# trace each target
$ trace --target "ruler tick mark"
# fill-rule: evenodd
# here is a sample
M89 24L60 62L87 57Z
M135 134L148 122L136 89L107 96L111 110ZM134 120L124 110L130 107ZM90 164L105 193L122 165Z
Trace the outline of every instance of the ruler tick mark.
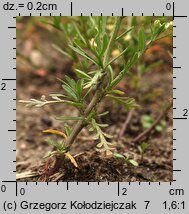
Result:
M15 81L17 79L1 79L4 81Z
M187 117L177 117L172 119L176 120L180 120L187 119Z
M16 181L16 197L18 194L18 185Z
M118 196L120 196L120 185L118 181L118 187L117 185L118 191Z
M71 17L73 13L73 3L71 1Z

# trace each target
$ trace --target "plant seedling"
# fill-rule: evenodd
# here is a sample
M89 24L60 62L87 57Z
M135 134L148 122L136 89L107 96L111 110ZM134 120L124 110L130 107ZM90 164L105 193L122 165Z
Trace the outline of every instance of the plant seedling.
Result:
M138 144L138 149L141 155L141 160L143 160L144 155L147 151L150 145L148 143L144 142L142 142L139 146Z
M56 151L50 152L46 157L55 157L56 160L54 168L60 168L63 163L65 158L69 158L75 167L79 166L69 152L78 135L85 126L94 133L94 139L98 141L97 145L97 149L110 155L115 148L114 144L111 143L111 136L103 130L109 124L102 124L97 122L99 118L109 113L107 112L99 112L98 107L100 102L105 99L109 99L113 102L124 105L127 110L131 109L137 106L134 99L125 96L124 92L114 89L128 74L131 69L138 61L148 47L155 41L160 38L162 33L166 32L168 25L166 22L161 20L151 21L148 26L133 26L137 32L136 47L131 45L123 49L119 44L120 39L130 31L125 23L126 17L73 17L65 24L62 23L60 18L54 17L53 26L62 31L68 44L64 50L56 46L56 49L69 58L76 60L74 66L74 71L77 76L76 80L66 75L63 80L59 79L62 86L63 91L56 94L50 94L51 99L49 100L43 95L40 100L34 99L18 101L25 104L28 107L42 107L49 104L59 104L70 105L77 108L78 116L71 116L62 115L55 118L64 123L64 132L55 130L46 130L45 133L49 133L57 135L61 138L60 142L48 140L48 143L54 146ZM113 154L118 158L124 159L125 163L137 166L137 162L128 158L125 155ZM73 128L64 122L75 121ZM118 61L121 68L117 71L114 66ZM113 54L114 50L119 48L119 52L116 56ZM110 30L109 23L113 23ZM127 55L129 60L124 60Z
M137 167L138 165L137 161L133 160L135 159L130 159L129 156L128 158L126 154L123 155L118 153L113 153L114 157L116 157L116 158L124 160L125 164L128 166L132 166Z
M143 115L142 118L142 125L144 129L147 129L151 127L154 122L154 120L151 116L145 115ZM165 120L161 120L158 125L155 126L155 131L157 132L161 132L165 129L166 125L166 121Z

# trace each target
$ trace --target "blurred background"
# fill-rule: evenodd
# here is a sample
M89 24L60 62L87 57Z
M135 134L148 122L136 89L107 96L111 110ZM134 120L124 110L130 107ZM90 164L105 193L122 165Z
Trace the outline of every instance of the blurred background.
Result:
M79 17L17 17L17 100L27 100L31 98L39 99L43 95L47 96L51 93L62 93L62 88L57 78L64 79L65 74L77 80L74 68L85 68L86 64L84 60L76 56L69 50L68 41L75 39L76 32L71 26L76 22L84 33L88 28L88 17L84 17L82 21ZM130 140L152 125L156 118L160 115L165 104L172 99L172 46L172 35L165 37L156 41L145 53L138 63L132 69L129 74L116 88L125 92L128 97L134 97L139 107L132 112L129 124L125 127L126 121L130 112L125 110L124 107L118 105L112 106L110 102L106 100L101 104L100 108L111 113L107 116L102 118L103 122L110 124L107 129L109 133L115 136L115 140L117 144L117 150L121 152L127 152L129 157L138 160L140 155L137 146L129 143ZM48 129L53 129L62 130L62 124L55 120L55 116L68 115L74 116L78 113L71 107L60 105L51 105L36 109L27 109L24 105L17 103L17 173L31 169L36 170L36 165L42 166L42 158L52 147L47 144L41 130ZM156 128L152 138L146 139L150 146L146 156L146 163L152 163L163 167L158 170L154 170L153 175L149 175L154 179L162 179L169 182L172 178L172 112L171 110ZM150 34L149 23L153 23L157 19L162 22L171 21L171 17L126 17L122 26L122 30L129 29L133 26L137 26L123 37L112 53L112 58L120 54L120 50L130 45L133 47L130 51L131 55L137 45L138 30L142 25L146 30L146 34ZM93 151L96 143L92 141L90 136L85 128L78 138L78 143L73 147L72 154L77 154L84 151L87 152ZM128 60L130 55L128 54L114 63L114 69L117 73L122 69L123 61ZM108 20L107 32L111 33L114 19L110 17ZM70 56L61 53L60 49L67 50ZM145 174L148 167L141 169L142 174ZM173 29L171 28L165 33L171 34ZM93 32L89 32L92 40L94 36ZM62 24L65 28L63 31Z

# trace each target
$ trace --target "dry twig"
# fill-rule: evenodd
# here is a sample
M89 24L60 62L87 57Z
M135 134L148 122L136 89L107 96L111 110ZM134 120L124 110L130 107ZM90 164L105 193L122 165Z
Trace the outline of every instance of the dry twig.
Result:
M125 132L126 132L130 121L131 121L132 117L134 113L134 109L131 109L131 112L130 110L125 121L119 134L119 137L123 137Z
M170 109L172 107L173 103L170 103L163 111L155 121L152 125L152 126L147 129L143 132L141 133L136 137L132 140L132 143L138 143L142 141L140 140L143 140L147 138L157 125L162 119Z

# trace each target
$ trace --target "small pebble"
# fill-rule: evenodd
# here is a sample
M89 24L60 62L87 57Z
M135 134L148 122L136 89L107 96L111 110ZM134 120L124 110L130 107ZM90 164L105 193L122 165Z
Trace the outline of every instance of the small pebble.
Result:
M27 135L26 140L28 143L33 143L34 141L33 137L32 136L28 136Z
M41 118L41 122L46 125L48 126L52 126L52 121L48 116L44 116Z

